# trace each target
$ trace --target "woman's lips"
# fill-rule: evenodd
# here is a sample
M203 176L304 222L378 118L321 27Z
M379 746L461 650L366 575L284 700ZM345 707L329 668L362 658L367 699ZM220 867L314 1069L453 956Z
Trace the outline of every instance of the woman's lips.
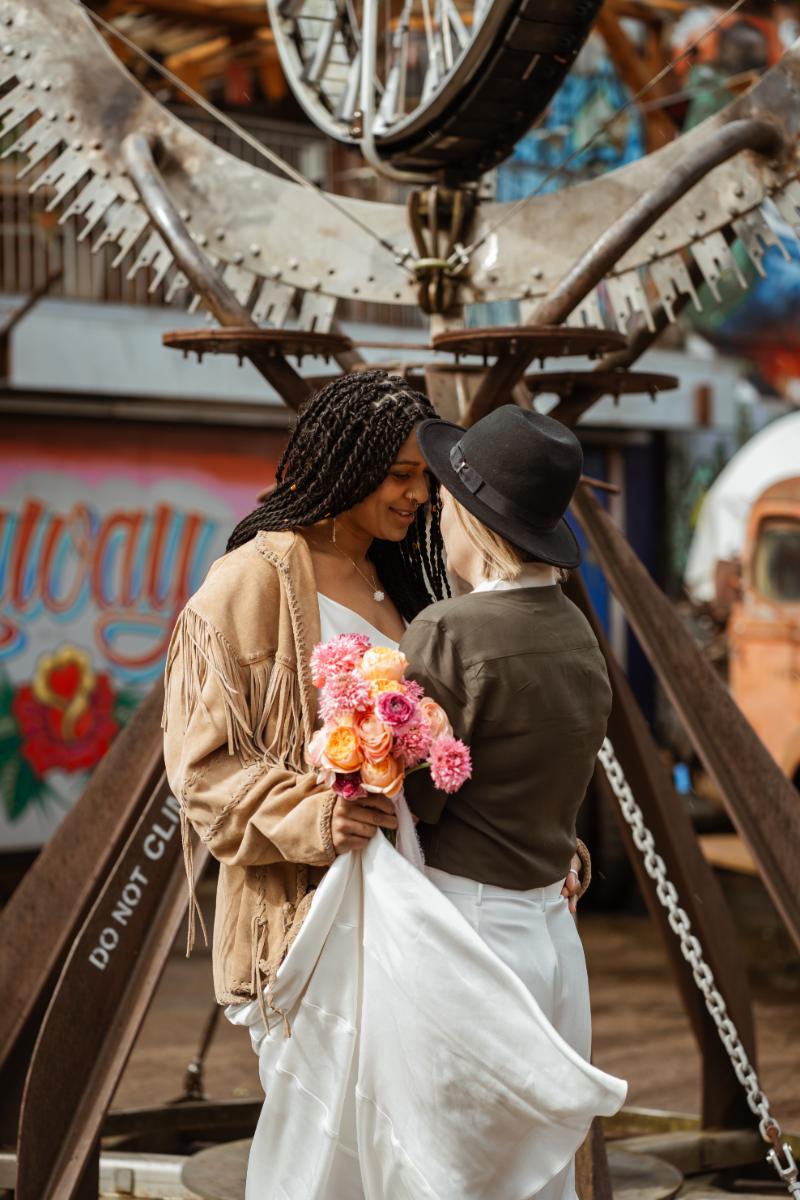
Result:
M394 508L390 508L390 512L406 524L409 525L413 522L416 516L416 511L409 511L405 512Z

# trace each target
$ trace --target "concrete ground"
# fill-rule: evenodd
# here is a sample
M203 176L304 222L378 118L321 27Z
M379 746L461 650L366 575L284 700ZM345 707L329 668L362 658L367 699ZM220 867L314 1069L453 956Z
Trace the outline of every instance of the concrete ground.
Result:
M629 1079L629 1104L695 1114L699 1104L699 1057L659 940L646 916L586 913L581 916L580 927L587 954L592 992L594 1031L594 1061L602 1068ZM771 1100L775 1117L787 1128L800 1133L800 963L780 934L767 904L754 881L743 889L731 884L731 893L751 972L762 1084ZM171 957L116 1096L113 1107L149 1106L167 1102L181 1094L185 1068L194 1054L213 1001L210 956L197 950L189 961L181 955L181 937ZM259 1095L256 1065L247 1034L221 1019L206 1065L206 1091L211 1099Z

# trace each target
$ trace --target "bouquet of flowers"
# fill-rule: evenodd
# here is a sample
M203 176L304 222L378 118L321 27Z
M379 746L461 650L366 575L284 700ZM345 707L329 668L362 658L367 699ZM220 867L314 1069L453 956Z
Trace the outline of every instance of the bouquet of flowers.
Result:
M371 793L381 793L392 799L400 794L407 773L429 767L434 786L448 793L456 792L471 775L470 749L454 736L445 711L429 697L418 683L404 679L408 663L402 652L371 644L369 637L346 633L315 647L311 659L312 680L320 692L319 710L324 724L312 737L306 752L310 763L319 769L320 777L339 795L347 799L360 799Z

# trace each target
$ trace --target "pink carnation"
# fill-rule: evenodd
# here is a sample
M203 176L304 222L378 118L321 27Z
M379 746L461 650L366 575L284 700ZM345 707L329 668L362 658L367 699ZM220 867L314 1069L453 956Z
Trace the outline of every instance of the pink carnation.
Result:
M416 701L421 701L425 695L424 688L418 682L410 680L403 681L403 690L408 697Z
M364 655L371 645L368 636L355 634L340 634L328 642L318 644L313 650L310 661L311 672L314 685L319 688L325 686L329 677L353 671L359 666Z
M402 760L404 767L414 767L427 757L431 750L432 732L430 724L426 721L421 721L395 736L393 754Z
M332 722L339 714L368 711L372 708L373 700L370 685L356 671L348 671L328 677L320 695L320 712L325 723Z
M344 799L351 800L357 799L363 797L367 794L362 786L360 774L357 772L350 774L337 774L331 786L333 791Z
M395 733L403 732L408 727L419 720L419 706L416 700L402 692L396 691L384 691L379 694L375 702L375 709L378 716L384 723L390 726Z
M442 736L434 741L431 750L431 775L434 785L439 789L449 793L457 792L471 776L472 772L471 754L468 747L458 739L448 736Z

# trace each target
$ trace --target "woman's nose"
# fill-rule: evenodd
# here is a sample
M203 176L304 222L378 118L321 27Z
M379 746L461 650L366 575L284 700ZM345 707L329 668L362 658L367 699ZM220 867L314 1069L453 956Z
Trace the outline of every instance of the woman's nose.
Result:
M411 482L406 492L407 499L414 501L420 506L428 502L429 496L429 489L427 481L425 477L420 477Z

